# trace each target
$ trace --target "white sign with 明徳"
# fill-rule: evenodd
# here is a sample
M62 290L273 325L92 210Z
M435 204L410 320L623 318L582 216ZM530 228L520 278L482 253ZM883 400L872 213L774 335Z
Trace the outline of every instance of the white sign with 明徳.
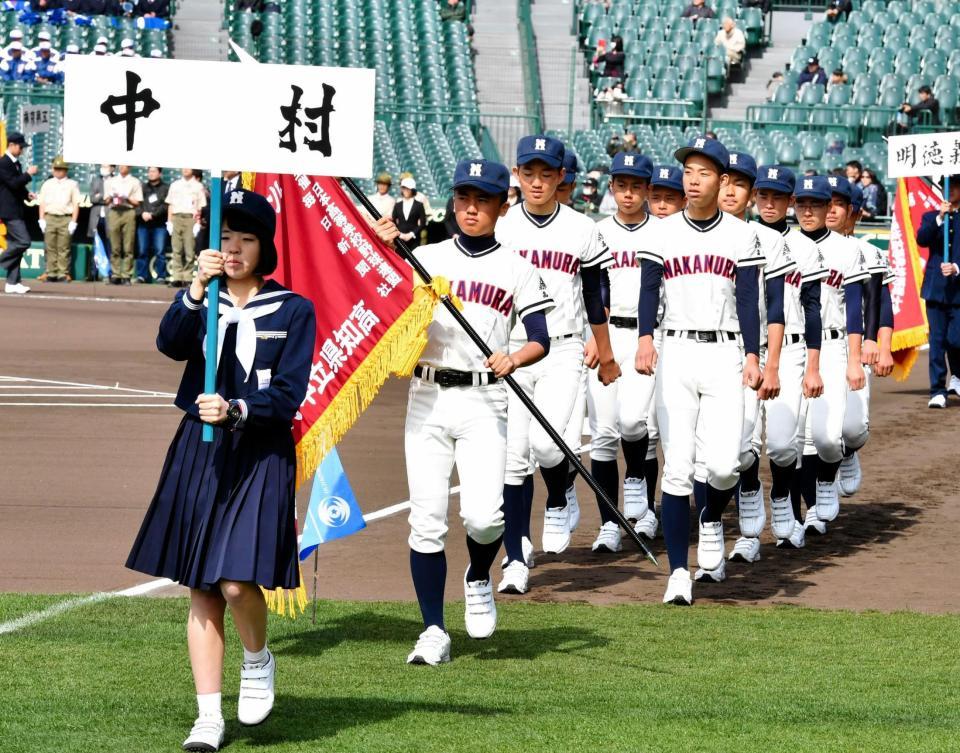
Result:
M374 71L369 69L262 64L255 66L221 62L72 55L66 57L63 148L64 159L74 162L232 169L256 172L367 177L372 174L374 111Z
M917 176L936 176L960 174L960 132L945 132L941 133L915 134L890 137L888 141L888 160L887 179Z

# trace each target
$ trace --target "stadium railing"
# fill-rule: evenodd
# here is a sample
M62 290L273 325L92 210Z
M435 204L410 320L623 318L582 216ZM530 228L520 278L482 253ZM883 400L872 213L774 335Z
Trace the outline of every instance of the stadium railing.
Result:
M536 39L534 34L531 10L531 0L519 0L517 5L520 43L523 66L524 85L526 97L527 116L533 116L536 127L534 132L541 132L544 118L543 107L543 100L537 53Z

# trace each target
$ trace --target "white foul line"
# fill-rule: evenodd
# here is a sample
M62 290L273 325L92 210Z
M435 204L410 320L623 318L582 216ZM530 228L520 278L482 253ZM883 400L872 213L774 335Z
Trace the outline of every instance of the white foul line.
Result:
M115 298L92 296L74 296L50 294L32 292L28 295L6 295L7 298L18 300L43 300L66 301L80 301L89 302L112 303L153 304L171 305L173 299L169 300L145 299L137 299Z
M120 387L119 382L112 385L100 385L67 381L47 380L4 375L0 377L0 382L26 382L38 384L53 385L71 388L81 388L105 390L113 390L140 394L152 397L175 397L175 393L169 393L152 390L144 390L124 387ZM0 385L6 389L15 385ZM34 387L38 389L48 389L44 387Z

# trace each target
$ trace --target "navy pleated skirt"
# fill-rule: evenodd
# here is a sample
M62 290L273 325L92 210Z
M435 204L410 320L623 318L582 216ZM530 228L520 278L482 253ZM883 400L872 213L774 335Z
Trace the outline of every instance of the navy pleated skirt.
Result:
M296 464L294 443L289 427L251 427L233 432L217 428L214 443L202 442L202 421L186 413L167 454L160 481L125 566L156 577L165 577L191 588L213 590L221 579L256 583L267 588L295 588L299 582L295 503Z

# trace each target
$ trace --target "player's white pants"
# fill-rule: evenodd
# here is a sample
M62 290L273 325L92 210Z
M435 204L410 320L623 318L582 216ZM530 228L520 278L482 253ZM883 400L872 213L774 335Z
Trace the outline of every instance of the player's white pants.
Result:
M502 496L506 451L507 414L507 391L504 385L441 388L434 384L413 377L410 388L405 426L405 454L411 505L409 546L417 552L430 553L443 551L448 530L449 485L455 463L460 481L460 513L468 535L480 544L492 543L503 534Z
M579 336L551 342L550 354L537 363L517 370L513 376L553 427L562 433L566 430L577 396L582 376L584 342ZM534 471L530 461L530 449L540 467L551 468L557 466L565 457L539 424L532 421L531 415L512 391L509 396L507 441L506 484L521 485L525 477Z
M742 375L743 354L738 342L700 343L684 338L664 336L656 383L656 408L664 455L664 468L661 486L664 493L684 496L692 493L699 438L700 453L705 469L705 480L716 489L725 490L734 487L738 481L739 451L744 412Z
M659 371L657 370L653 376L654 380L654 389L648 409L647 420L647 426L648 446L646 460L655 460L657 456L657 446L660 440L660 434L656 408L656 383ZM653 336L655 349L659 357L662 353L663 332L661 328L657 328L654 332Z
M823 396L810 400L806 400L806 419L803 454L807 455L818 454L823 461L833 463L841 461L843 457L843 442L842 435L846 408L848 387L846 378L847 362L847 346L846 337L834 340L824 339L821 346L820 372L824 387Z
M581 447L584 427L584 419L587 408L587 383L591 377L596 378L596 372L582 365L580 381L577 389L577 393L571 414L563 433L564 440L575 453Z
M802 341L784 346L781 352L779 374L781 388L778 397L772 400L762 402L761 411L766 427L766 450L768 458L777 466L786 467L797 462L801 425L801 407L803 400L803 382L806 366L806 344ZM759 453L759 431L754 434L754 449ZM758 421L758 430L764 421Z
M845 448L852 450L858 450L866 444L869 436L869 407L872 371L868 365L864 369L866 379L864 388L857 391L848 390L846 408L842 432Z
M622 376L610 385L604 386L592 372L588 379L587 401L592 440L591 458L600 461L616 460L618 452L618 440L637 441L648 435L648 416L651 410L656 378L639 374L634 367L638 340L637 330L610 326L611 343L615 359L621 368Z

